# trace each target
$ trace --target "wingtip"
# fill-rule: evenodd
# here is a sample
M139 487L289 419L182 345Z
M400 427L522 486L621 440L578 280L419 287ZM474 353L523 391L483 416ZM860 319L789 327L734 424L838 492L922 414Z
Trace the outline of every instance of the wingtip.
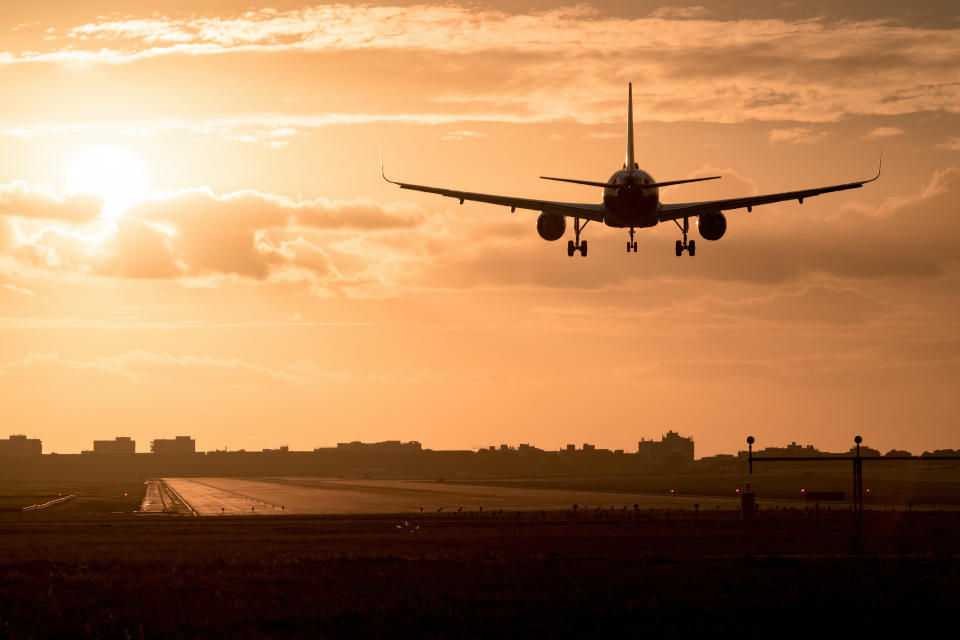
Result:
M883 148L881 144L877 170L877 171L874 177L866 182L871 182L876 180L880 177L882 169L883 152Z
M392 182L386 176L383 162L382 151L381 149L378 149L379 164L380 168L381 176L384 180L388 182Z

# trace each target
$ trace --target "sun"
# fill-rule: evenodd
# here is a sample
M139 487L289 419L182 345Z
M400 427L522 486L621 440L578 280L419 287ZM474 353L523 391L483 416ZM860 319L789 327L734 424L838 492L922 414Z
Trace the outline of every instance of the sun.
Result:
M144 176L140 164L132 154L125 150L114 148L95 148L78 155L71 163L68 174L68 190L71 194L90 193L102 197L105 203L100 217L108 219L115 219L122 215L129 207L144 200L146 193Z

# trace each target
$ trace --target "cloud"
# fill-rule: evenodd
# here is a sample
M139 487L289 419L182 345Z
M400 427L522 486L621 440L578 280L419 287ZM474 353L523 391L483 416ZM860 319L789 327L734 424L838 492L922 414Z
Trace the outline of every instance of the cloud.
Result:
M120 218L83 227L83 233L68 222L45 224L37 221L27 230L9 222L15 218L0 217L0 252L36 275L85 277L92 276L138 279L179 279L190 285L217 286L219 278L236 277L309 283L317 293L328 294L334 285L371 287L389 272L390 257L364 255L361 262L342 249L329 249L339 239L416 229L427 219L420 207L407 203L381 204L368 198L348 201L323 199L302 200L250 190L218 195L204 188L176 192L133 206ZM84 220L85 199L57 201L57 216L64 220ZM334 263L333 253L352 268L343 273ZM43 192L21 184L12 194ZM375 279L369 271L382 271ZM42 212L42 207L34 206L33 213ZM79 214L70 207L80 207Z
M378 109L351 104L341 109L317 109L315 87L330 82L351 87L364 86L370 97L386 90L405 107L392 109L411 118L443 117L438 105L457 106L458 116L466 109L488 117L558 119L608 123L622 114L602 96L618 94L626 80L644 78L638 85L638 115L643 119L736 122L752 119L830 122L858 113L891 115L923 111L958 111L960 88L954 73L960 61L960 34L957 30L908 26L898 20L803 19L719 19L697 7L663 7L647 17L629 18L582 6L515 13L457 5L397 7L332 5L285 11L271 9L189 18L163 17L119 19L113 17L71 27L66 34L67 49L5 54L1 65L103 65L106 91L121 81L142 85L145 107L154 101L143 79L178 68L177 80L202 104L216 102L233 70L242 69L251 112L292 111L285 99L308 106L303 112L357 113L376 118ZM315 82L298 88L287 81L291 69L311 68ZM164 68L162 58L196 57L190 66L174 61ZM348 100L357 91L337 92L325 101ZM375 74L339 72L374 68ZM244 89L229 80L231 93ZM200 58L223 58L215 62L201 62ZM263 89L282 85L283 92Z
M721 242L729 241L725 258L713 271L716 277L758 282L797 278L805 274L825 273L837 277L860 279L897 278L942 278L960 263L960 221L952 213L952 203L960 194L960 168L952 167L937 172L919 192L907 197L894 197L878 207L867 208L850 206L829 216L806 217L796 206L786 210L793 215L775 215L773 211L758 209L751 214L732 212L728 214L728 232ZM755 265L764 265L761 271Z
M180 264L183 275L229 274L264 280L278 264L303 268L328 276L335 271L326 252L303 238L298 230L351 230L375 231L414 227L422 222L423 215L419 208L408 204L381 205L369 199L351 201L299 200L253 191L216 195L206 189L179 192L166 199L149 201L135 206L128 211L127 217L151 222L159 226L152 228L138 226L138 244L151 243L151 255L166 254L171 259L152 262L155 268L172 261ZM169 228L172 233L166 234L159 228Z
M183 275L184 268L176 259L171 235L162 229L136 218L129 216L123 216L116 221L116 230L112 237L102 248L102 253L96 265L96 272L101 275L121 278L144 279L161 279L174 278Z
M100 215L104 201L99 197L91 194L65 195L49 187L28 184L22 181L17 181L10 184L0 185L0 215L25 218L52 220L80 223L93 221Z
M31 353L19 360L0 364L0 379L22 384L50 385L70 380L88 380L103 376L129 380L174 378L180 382L196 382L226 384L259 384L265 381L288 383L302 383L319 378L322 372L310 363L294 363L284 368L272 368L250 363L236 358L226 359L202 356L182 355L135 350L112 356L102 356L86 360L76 360L63 357L58 353Z
M35 297L36 295L34 292L27 288L22 287L9 283L5 283L0 285L0 289L11 292L20 296L31 297Z
M960 151L960 136L957 136L948 138L945 142L934 145L939 148L955 151Z
M883 138L901 135L905 133L902 129L895 127L878 127L869 132L866 137L871 138Z
M479 215L453 214L446 201L438 199L435 212L428 215L417 206L363 201L296 200L253 191L219 195L203 189L180 192L133 207L96 241L53 225L32 236L3 233L6 257L17 260L34 275L178 280L185 286L218 286L232 277L274 285L290 284L319 296L392 297L413 289L523 288L592 289L633 287L644 279L693 279L768 284L822 276L860 280L942 278L960 265L960 220L951 214L960 191L960 167L940 170L915 194L891 197L878 206L847 204L840 210L830 208L830 194L802 207L790 203L728 213L728 234L717 244L697 238L700 250L694 260L677 261L671 247L676 233L671 224L637 234L640 252L625 257L615 232L591 226L586 235L593 249L589 260L568 260L560 243L544 243L535 235L535 215L506 215L502 209L471 203ZM691 175L724 174L731 195L757 191L756 186L730 170L703 166ZM804 295L825 298L831 293L815 290ZM694 194L677 190L678 199Z
M485 373L422 369L390 370L358 373L342 370L327 370L312 360L298 360L282 366L268 366L247 361L240 358L225 358L140 350L131 350L119 354L82 359L67 358L57 352L30 353L21 359L0 364L0 384L40 385L45 386L74 382L88 382L101 383L103 377L118 382L147 382L154 385L172 382L178 384L259 385L270 383L290 385L309 385L319 383L344 383L404 385L450 382L501 382L506 379Z
M709 10L702 6L685 6L681 7L665 6L657 9L650 14L650 18L668 19L666 20L684 19L701 18L709 14Z
M468 130L457 130L453 131L449 131L440 138L443 140L459 140L467 138L484 138L488 135L479 132Z
M786 128L774 129L768 132L768 139L771 144L785 143L788 144L814 144L826 136L826 132L815 132L811 127L794 127Z
M0 136L5 137L13 137L27 140L35 137L35 130L28 128L10 128L6 129L0 130Z
M913 195L894 197L877 207L849 206L831 209L829 194L816 198L816 215L811 214L809 202L801 206L793 203L727 212L727 234L715 244L691 234L698 244L697 258L683 262L673 256L672 243L678 235L672 224L637 233L638 253L625 256L620 240L609 237L610 232L587 231L585 236L592 246L589 260L568 260L560 243L543 243L535 234L532 218L517 230L525 235L519 240L485 240L480 235L475 242L451 255L434 256L435 266L424 275L431 286L457 288L476 287L533 286L566 289L628 288L650 278L678 280L700 279L766 285L822 277L858 280L907 279L942 279L960 266L960 219L953 214L956 199L960 196L960 168L953 167L936 172L925 186Z

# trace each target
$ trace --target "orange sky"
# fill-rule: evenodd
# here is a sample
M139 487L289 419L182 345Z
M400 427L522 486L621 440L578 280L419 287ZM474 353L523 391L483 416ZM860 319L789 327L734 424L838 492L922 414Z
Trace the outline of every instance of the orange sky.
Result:
M546 2L278 4L265 8L214 0L138 3L61 1L3 6L0 19L0 416L7 432L43 438L45 451L77 452L97 439L129 434L144 452L153 438L192 434L200 449L290 446L302 450L348 440L417 439L432 448L470 448L503 442L557 448L571 442L634 450L638 439L674 429L695 438L698 456L736 450L751 433L763 447L795 440L841 451L858 432L870 446L913 450L958 447L956 397L960 375L960 81L960 21L951 2L883 2L775 3L742 0L693 6L603 1L560 7ZM728 234L716 244L701 239L695 259L674 257L675 226L640 231L638 254L625 254L626 231L589 226L590 257L568 259L563 243L545 243L535 232L536 215L399 190L379 179L377 152L381 148L391 178L474 191L598 203L599 189L539 181L542 174L604 181L622 163L628 81L634 82L638 162L658 180L721 174L724 180L661 190L665 202L765 193L868 178L883 145L884 175L863 189L728 214Z

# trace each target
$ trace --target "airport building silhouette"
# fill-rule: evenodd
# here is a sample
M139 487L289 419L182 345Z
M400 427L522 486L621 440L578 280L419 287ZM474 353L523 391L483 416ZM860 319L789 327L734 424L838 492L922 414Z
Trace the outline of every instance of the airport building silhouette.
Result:
M188 435L152 440L149 453L136 453L136 442L127 436L93 442L93 450L77 454L42 454L42 440L17 434L0 440L0 479L119 479L161 477L235 476L244 477L297 475L354 478L428 477L433 479L483 477L544 477L555 476L734 472L746 465L746 451L694 459L694 441L671 430L657 440L640 439L636 452L600 448L592 444L570 445L554 452L525 443L515 446L503 444L472 450L433 450L424 448L420 442L392 440L372 443L353 441L306 451L291 451L288 446L257 451L233 450L196 451L196 441ZM756 453L767 456L821 456L821 460L810 465L823 465L822 456L844 456L848 453L824 454L811 445L790 444L783 447L771 447ZM885 457L909 455L906 451L891 450ZM878 451L863 447L863 455L880 455ZM955 452L939 449L931 455L947 455Z
M30 439L25 435L12 435L8 438L0 441L0 456L19 457L25 457L40 456L42 453L42 444L40 439Z

